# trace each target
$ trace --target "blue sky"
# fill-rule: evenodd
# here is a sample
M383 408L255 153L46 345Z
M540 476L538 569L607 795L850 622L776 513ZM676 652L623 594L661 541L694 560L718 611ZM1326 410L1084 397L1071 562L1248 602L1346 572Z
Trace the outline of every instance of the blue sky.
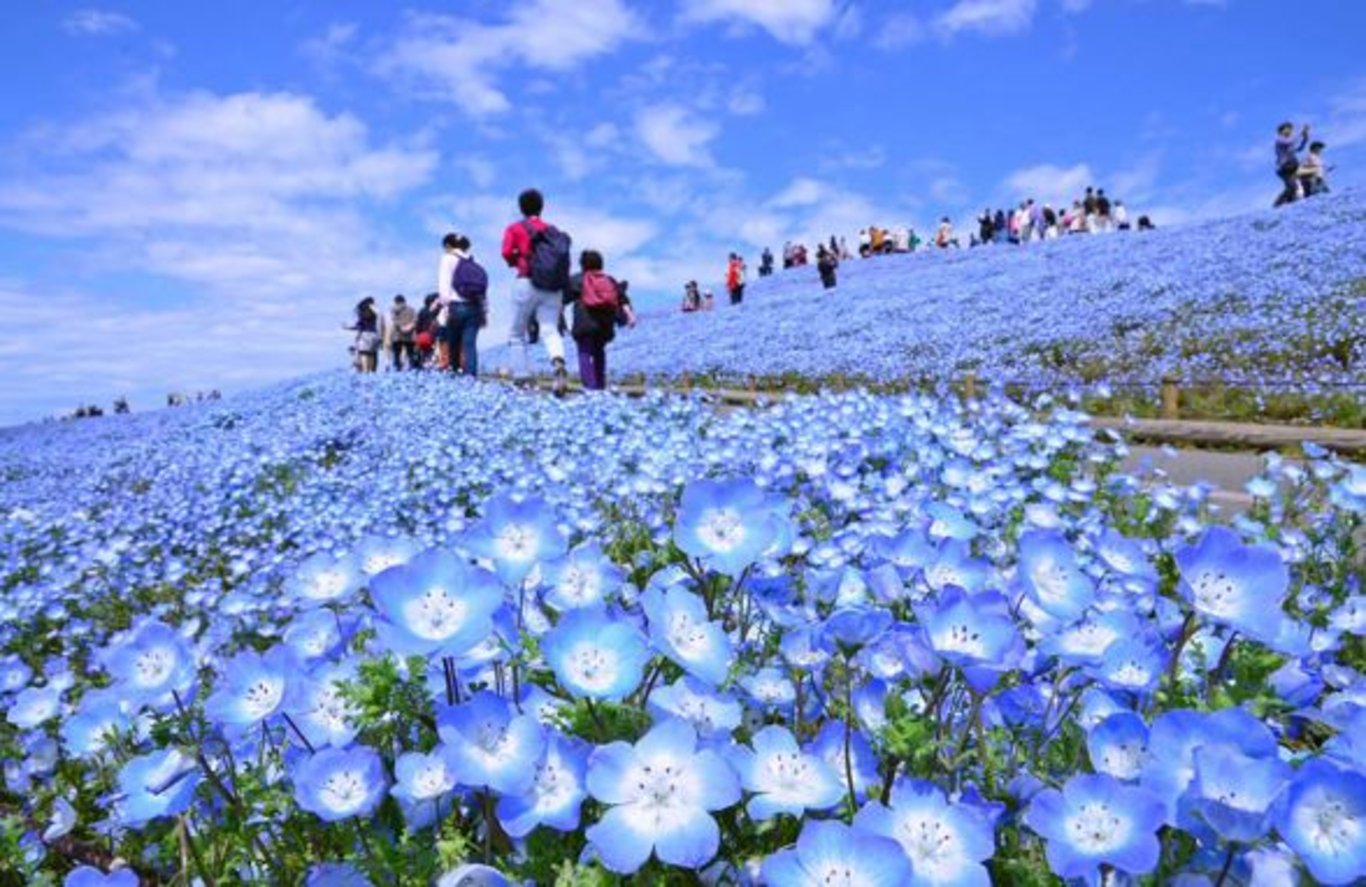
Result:
M536 0L412 5L352 1L198 4L152 0L104 4L7 3L0 24L0 305L10 321L0 343L0 424L129 394L136 409L157 405L169 390L241 389L345 362L341 323L360 296L432 291L441 233L467 231L494 274L494 320L481 343L504 341L508 277L496 261L497 239L521 188L534 183L548 194L548 217L605 255L638 296L673 304L684 280L719 281L729 249L755 257L763 245L855 232L870 223L927 227L942 214L964 223L983 207L1031 196L1058 201L1093 183L1167 225L1265 207L1277 191L1270 158L1272 129L1281 119L1308 120L1328 145L1336 187L1361 181L1366 152L1366 4L1328 0L1284 4L1251 0L944 0L877 4L852 0Z

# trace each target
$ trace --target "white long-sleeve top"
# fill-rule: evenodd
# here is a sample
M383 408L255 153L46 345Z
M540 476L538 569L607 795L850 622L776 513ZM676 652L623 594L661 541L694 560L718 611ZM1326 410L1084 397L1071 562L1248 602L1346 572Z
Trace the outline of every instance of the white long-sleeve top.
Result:
M453 290L453 275L456 267L461 260L468 257L468 253L458 250L444 251L439 262L438 275L438 286L439 300L442 306L465 301Z

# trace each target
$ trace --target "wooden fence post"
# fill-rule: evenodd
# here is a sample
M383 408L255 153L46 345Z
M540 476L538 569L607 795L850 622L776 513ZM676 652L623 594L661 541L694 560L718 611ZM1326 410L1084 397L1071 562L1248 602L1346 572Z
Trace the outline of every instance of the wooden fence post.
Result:
M1180 398L1179 377L1172 375L1165 375L1161 382L1161 418L1165 420L1174 420L1179 419L1180 411Z

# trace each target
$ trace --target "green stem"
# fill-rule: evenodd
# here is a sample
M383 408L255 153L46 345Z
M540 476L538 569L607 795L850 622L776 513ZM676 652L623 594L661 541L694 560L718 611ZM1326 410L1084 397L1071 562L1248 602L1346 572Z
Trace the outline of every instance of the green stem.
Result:
M852 701L853 681L853 672L852 663L846 662L845 702L846 706L844 740L844 767L848 790L848 811L851 822L857 811L857 803L852 764L852 739L854 710Z

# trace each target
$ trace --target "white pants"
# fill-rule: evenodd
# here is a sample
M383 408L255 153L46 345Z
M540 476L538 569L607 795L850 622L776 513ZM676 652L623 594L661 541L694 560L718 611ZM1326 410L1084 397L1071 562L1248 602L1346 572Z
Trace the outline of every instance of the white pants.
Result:
M529 323L534 316L539 326L539 338L544 343L550 359L563 361L565 357L564 340L557 327L563 302L562 293L537 289L524 277L515 282L513 293L513 317L509 340L514 356L513 372L524 379L532 374L527 340Z

